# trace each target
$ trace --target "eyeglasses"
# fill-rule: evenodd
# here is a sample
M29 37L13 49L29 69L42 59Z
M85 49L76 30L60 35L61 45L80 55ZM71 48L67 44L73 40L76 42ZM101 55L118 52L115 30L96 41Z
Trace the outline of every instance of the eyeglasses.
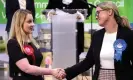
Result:
M106 11L104 10L98 10L100 11L96 11L95 16L99 16L99 15L101 11Z

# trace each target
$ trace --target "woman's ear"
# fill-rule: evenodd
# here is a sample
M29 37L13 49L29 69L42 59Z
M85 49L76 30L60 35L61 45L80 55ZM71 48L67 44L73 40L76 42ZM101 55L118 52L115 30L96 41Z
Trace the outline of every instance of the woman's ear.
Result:
M110 9L109 11L108 9L109 16L113 15L114 13L112 9Z

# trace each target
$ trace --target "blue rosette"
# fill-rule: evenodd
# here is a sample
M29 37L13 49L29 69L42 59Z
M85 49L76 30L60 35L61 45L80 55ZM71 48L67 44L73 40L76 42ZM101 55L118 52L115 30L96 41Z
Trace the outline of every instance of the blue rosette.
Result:
M126 42L122 39L117 39L114 43L113 45L115 50L114 59L118 61L121 61L122 57L122 52L125 50L127 46Z

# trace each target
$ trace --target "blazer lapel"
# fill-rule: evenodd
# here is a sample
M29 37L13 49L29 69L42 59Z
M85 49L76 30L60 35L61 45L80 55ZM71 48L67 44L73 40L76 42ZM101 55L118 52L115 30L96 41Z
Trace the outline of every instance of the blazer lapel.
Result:
M117 35L116 39L123 39L124 33L124 31L123 31L121 26L119 26L117 31Z
M96 49L95 52L96 50L96 55L99 61L98 63L100 64L100 53L101 49L104 36L105 30L106 29L102 29L101 32L100 31L96 38L96 39L95 43L96 41L95 47L96 45Z

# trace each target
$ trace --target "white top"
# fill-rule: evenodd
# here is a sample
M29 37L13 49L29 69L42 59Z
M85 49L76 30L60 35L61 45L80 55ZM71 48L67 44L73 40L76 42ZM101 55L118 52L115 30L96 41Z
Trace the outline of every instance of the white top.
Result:
M62 3L68 5L74 1L72 0L62 0Z
M20 9L26 9L26 0L18 0L20 7Z
M114 69L114 50L113 45L116 39L116 36L117 32L113 33L107 33L105 32L103 41L101 50L100 55L100 60L101 68L108 69Z

